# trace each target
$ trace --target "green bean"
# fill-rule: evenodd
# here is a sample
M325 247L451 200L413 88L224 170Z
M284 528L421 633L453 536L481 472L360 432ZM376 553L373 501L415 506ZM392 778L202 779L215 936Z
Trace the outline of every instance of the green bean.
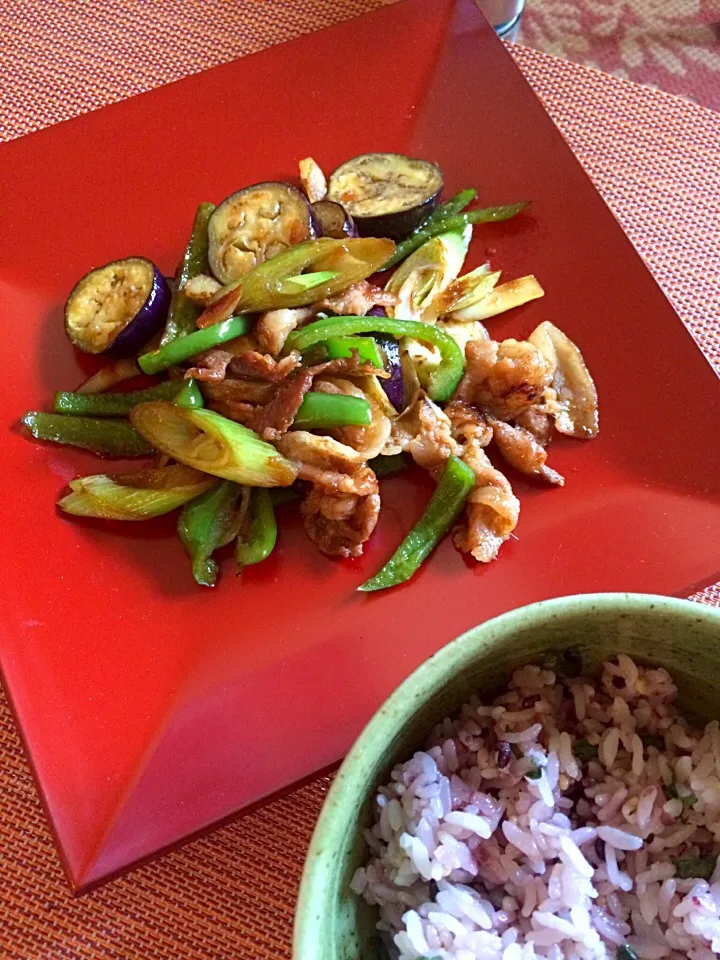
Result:
M175 397L175 403L183 407L199 409L204 407L204 399L196 380L191 378L191 379L179 382L184 384L178 393Z
M527 207L529 202L523 202L514 204L492 207L460 213L428 220L427 225L422 225L409 237L397 245L394 253L383 265L382 270L387 270L403 260L428 240L439 234L454 231L459 231L469 224L473 224L504 221L517 215Z
M216 581L218 565L211 555L218 549L231 541L238 534L237 505L243 488L231 481L222 480L184 506L178 521L178 534L191 559L193 577L199 585L213 587Z
M368 466L372 468L378 479L383 479L404 471L408 468L409 464L408 458L402 453L387 455L379 455L368 461Z
M277 536L277 527L272 500L269 490L262 488L255 488L252 492L250 507L250 523L247 537L238 537L236 545L236 557L239 573L244 566L255 564L267 558L274 548Z
M87 415L102 417L114 417L125 416L136 404L155 400L176 398L183 385L183 380L166 381L146 389L127 392L90 394L71 392L55 392L53 407L54 412L60 414Z
M196 330L196 320L201 310L185 295L183 288L189 279L200 274L209 273L208 254L208 222L215 208L212 203L200 203L195 216L191 235L184 254L177 280L177 285L171 301L165 328L161 341L162 347Z
M441 204L421 223L420 227L425 227L430 223L461 212L477 197L477 191L471 187L456 194L448 200Z
M436 489L424 513L390 559L378 573L358 588L362 593L389 588L404 582L411 578L451 526L464 504L475 483L475 476L471 468L456 456L450 456Z
M152 454L154 449L126 420L108 419L45 413L30 411L22 418L22 422L28 429L34 438L86 449L101 456L116 457L134 457Z
M187 360L196 355L242 335L249 329L250 321L246 316L236 316L224 321L193 332L166 344L151 352L141 355L138 359L139 366L146 374L155 374Z

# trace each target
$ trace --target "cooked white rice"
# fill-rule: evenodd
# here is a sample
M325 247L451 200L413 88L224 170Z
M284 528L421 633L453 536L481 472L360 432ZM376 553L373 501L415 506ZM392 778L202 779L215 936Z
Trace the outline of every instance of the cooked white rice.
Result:
M666 670L640 667L623 654L605 665L600 682L559 678L550 670L531 665L515 672L508 691L488 705L473 697L455 721L447 719L434 730L426 749L392 770L391 781L377 792L374 826L365 833L371 856L351 881L354 891L379 908L378 929L398 960L437 958L441 960L662 960L710 960L720 955L720 727L714 720L703 730L692 727L674 707L676 688ZM708 879L680 876L701 868Z

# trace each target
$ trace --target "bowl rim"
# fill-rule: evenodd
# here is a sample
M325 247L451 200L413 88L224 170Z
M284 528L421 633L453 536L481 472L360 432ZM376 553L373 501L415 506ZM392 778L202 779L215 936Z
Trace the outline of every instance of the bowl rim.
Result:
M412 701L423 700L453 675L464 660L471 658L488 633L518 629L530 620L541 623L559 614L570 617L590 608L620 609L625 613L654 611L684 618L691 614L693 619L720 623L720 609L690 599L642 593L608 592L562 596L525 605L475 625L444 645L416 668L397 686L379 707L359 734L343 761L325 798L312 835L301 878L295 913L292 960L315 960L321 956L321 941L327 941L323 923L313 922L312 913L331 890L336 860L332 844L327 843L326 836L336 831L345 832L349 818L347 801L351 800L356 792L355 781L364 768L372 763L373 747L408 722ZM393 714L393 720L388 726L387 719Z

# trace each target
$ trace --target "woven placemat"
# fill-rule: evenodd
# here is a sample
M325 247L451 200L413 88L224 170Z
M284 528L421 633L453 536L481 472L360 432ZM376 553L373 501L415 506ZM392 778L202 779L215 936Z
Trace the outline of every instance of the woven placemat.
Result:
M7 706L0 698L0 870L0 960L230 960L282 960L289 957L294 903L305 850L330 780L321 779L81 899L71 899ZM720 367L720 297L716 279L720 274L720 116L691 104L521 47L512 49L516 60L710 359ZM371 0L238 3L190 0L167 3L101 3L0 0L0 30L4 48L0 82L14 108L0 110L6 139L256 49L381 5ZM720 588L712 587L693 598L720 607Z
M168 0L0 0L0 141L17 137L187 76L392 3L397 0Z

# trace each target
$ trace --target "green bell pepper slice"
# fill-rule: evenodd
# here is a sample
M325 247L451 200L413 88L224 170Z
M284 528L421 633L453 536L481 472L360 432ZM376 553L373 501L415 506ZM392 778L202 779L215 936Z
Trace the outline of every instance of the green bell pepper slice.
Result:
M150 374L158 373L172 366L182 363L190 358L245 334L250 329L250 319L245 316L235 316L217 324L195 331L143 355L138 358L138 364L143 372Z
M317 392L310 392L305 395L293 422L293 426L304 430L349 426L369 426L372 422L372 413L369 402L365 398Z
M357 351L359 362L371 364L378 368L384 368L383 359L376 341L371 337L359 337L331 337L324 344L329 359L351 358L353 351Z
M464 357L461 348L451 336L433 325L420 322L395 318L365 316L361 317L346 316L342 317L330 317L310 324L290 334L286 342L286 349L304 350L331 337L343 337L372 332L389 334L397 338L410 337L438 346L441 356L440 366L428 376L428 394L435 402L444 403L450 400L462 376L464 368Z

